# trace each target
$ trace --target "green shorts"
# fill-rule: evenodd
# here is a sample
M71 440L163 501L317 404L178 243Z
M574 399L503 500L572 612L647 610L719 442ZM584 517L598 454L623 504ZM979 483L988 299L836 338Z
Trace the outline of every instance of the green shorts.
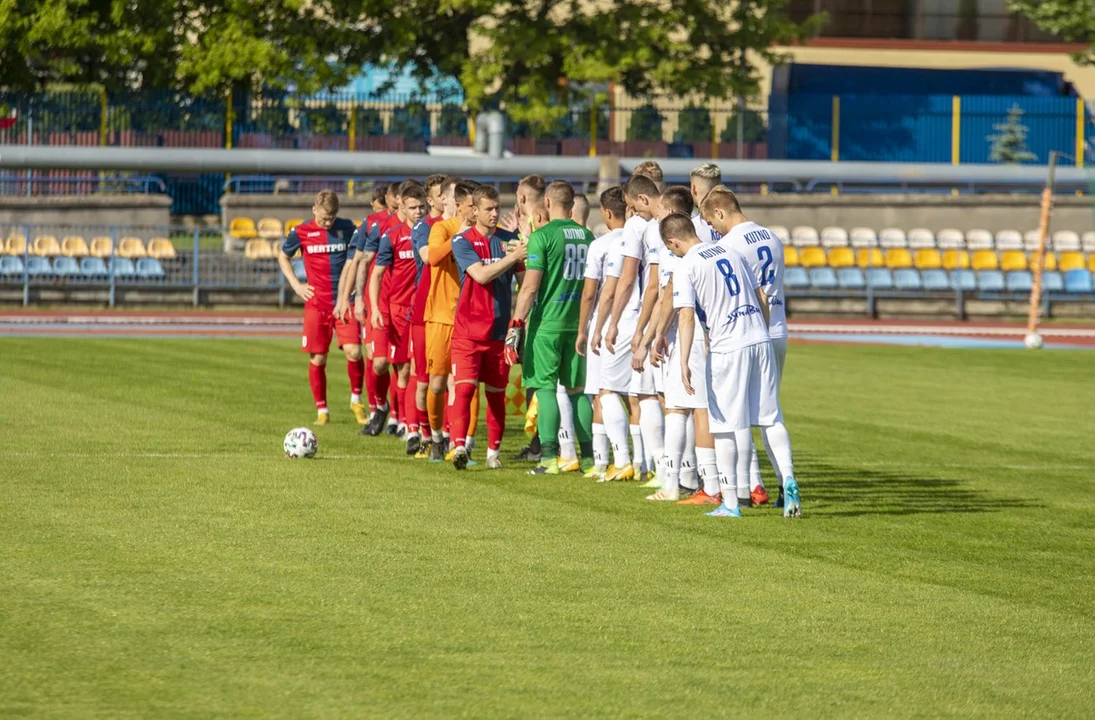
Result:
M523 378L522 382L525 387L540 389L555 388L558 382L568 389L582 389L585 385L585 358L578 355L575 346L577 339L577 333L554 334L534 330L526 340L522 361Z

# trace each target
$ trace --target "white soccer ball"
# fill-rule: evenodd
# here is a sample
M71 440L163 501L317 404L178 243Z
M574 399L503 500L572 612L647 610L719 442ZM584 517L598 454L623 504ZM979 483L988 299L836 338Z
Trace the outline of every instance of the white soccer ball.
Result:
M1038 349L1043 347L1043 340L1041 334L1034 332L1036 333L1029 333L1025 336L1024 341L1025 346L1029 349Z
M296 459L315 457L318 449L318 441L315 435L310 429L301 427L291 430L285 437L283 445L285 454L288 457Z

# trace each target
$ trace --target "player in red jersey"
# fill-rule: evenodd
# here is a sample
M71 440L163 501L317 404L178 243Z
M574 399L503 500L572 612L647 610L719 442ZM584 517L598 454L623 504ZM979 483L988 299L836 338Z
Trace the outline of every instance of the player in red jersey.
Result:
M352 221L337 217L339 206L337 194L325 189L317 194L313 208L313 219L294 228L290 231L278 255L279 266L290 286L305 302L302 350L310 355L309 379L318 413L316 425L326 425L329 421L326 392L326 363L332 336L336 336L347 360L351 389L351 408L358 422L364 424L367 420L361 397L364 368L360 344L361 327L348 311L348 304L339 302L340 288L350 284L348 255L355 228ZM290 259L298 250L302 253L307 281L303 283L296 277Z
M397 401L406 395L410 372L409 362L411 313L415 291L415 280L418 270L411 241L411 229L426 213L426 194L421 186L411 186L403 191L401 198L401 214L406 219L383 234L368 287L371 310L370 322L377 333L374 343L373 367L381 379L394 366L396 377L396 391L392 397ZM377 414L365 429L368 434L375 436L380 434L384 420L382 408L378 408ZM401 414L393 404L393 415L406 430L406 407Z
M395 213L394 206L389 206L389 200L392 196L393 183L380 183L374 188L372 201L373 213L366 217L357 230L351 243L354 249L352 253L361 252L374 236L378 246L380 234L380 225ZM365 384L371 419L376 410L377 404L376 388L377 380L376 374L372 367L368 328L365 325L367 299L364 292L359 292L356 297L354 315L365 331L364 351L366 360ZM351 287L346 288L348 295L354 283L350 283ZM366 263L365 268L371 267Z
M451 406L451 437L455 447L452 459L455 469L466 469L469 458L465 443L473 398L481 381L486 387L488 440L487 469L501 469L500 446L505 426L505 394L510 369L504 359L505 340L511 313L514 274L521 280L524 273L525 243L517 243L508 254L503 244L517 240L516 234L496 228L500 212L499 192L491 186L480 186L473 194L476 216L475 224L452 239L452 252L459 270L460 290L456 308L451 347L452 373L454 380L455 398Z

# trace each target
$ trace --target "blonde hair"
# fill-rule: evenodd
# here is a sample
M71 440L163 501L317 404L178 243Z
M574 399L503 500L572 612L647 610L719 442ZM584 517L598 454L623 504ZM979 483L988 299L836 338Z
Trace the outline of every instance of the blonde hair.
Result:
M339 207L339 200L337 195L333 190L326 189L318 192L315 199L315 206L323 209L333 214L337 214Z

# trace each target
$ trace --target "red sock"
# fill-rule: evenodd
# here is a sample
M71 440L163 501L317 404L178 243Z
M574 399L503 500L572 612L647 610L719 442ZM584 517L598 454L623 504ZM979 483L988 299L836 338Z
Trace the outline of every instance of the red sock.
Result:
M390 385L390 402L391 412L389 417L398 421L400 418L402 394L397 382L392 382Z
M506 395L504 391L496 392L486 391L487 413L486 417L488 436L488 448L492 450L499 450L504 433L506 413Z
M347 367L351 390L351 394L360 395L362 390L364 371L364 360L360 358L355 361L347 361Z
M411 432L418 432L419 427L418 412L416 404L417 388L417 383L412 379L404 390L404 401L402 406L405 415L404 419L408 427Z
M452 414L450 409L448 392L447 391L443 394L444 404L443 431L451 434L451 420Z
M465 447L467 431L470 421L470 409L472 397L478 389L477 383L457 383L455 393L455 401L449 408L449 414L451 423L450 436L452 444L456 447Z
M316 407L321 410L327 408L326 385L326 374L324 365L316 365L309 362L309 380L313 395Z
M430 424L428 408L426 406L418 407L417 402L417 395L415 405L417 411L418 423L424 435L425 435L427 430L430 429ZM428 391L427 393L427 405L428 403Z
M365 373L365 385L368 398L368 404L371 411L375 411L377 404L377 395L376 390L377 380L377 376L373 367L371 360L366 362Z
M377 406L385 404L387 400L391 375L387 372L380 374L376 374L376 402Z

